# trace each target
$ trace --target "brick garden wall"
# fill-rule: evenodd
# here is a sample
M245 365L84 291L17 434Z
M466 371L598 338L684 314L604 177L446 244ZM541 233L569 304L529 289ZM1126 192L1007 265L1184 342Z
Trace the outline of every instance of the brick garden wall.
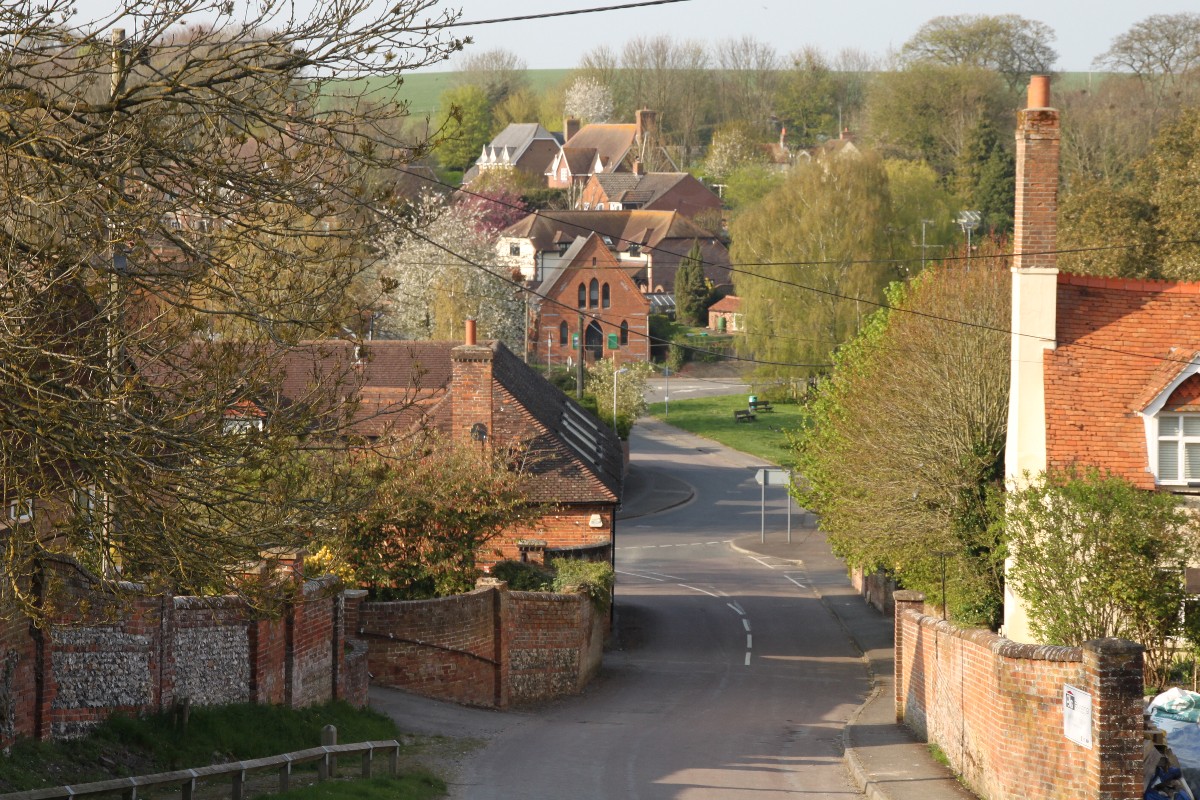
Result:
M279 618L261 619L239 599L150 596L134 594L117 598L96 589L85 572L70 560L51 562L45 577L62 587L65 599L51 625L40 628L19 615L0 623L0 746L7 746L20 736L43 739L75 737L116 712L136 714L163 710L185 699L198 706L238 702L281 703L302 707L338 697L360 706L367 702L366 648L343 641L343 607L335 581L308 581Z
M347 620L357 620L356 632L368 645L369 668L377 683L431 697L472 705L500 708L577 693L599 669L608 616L597 612L589 599L581 594L510 592L504 582L484 579L480 588L468 594L433 600L368 603L347 594Z
M921 613L924 599L918 592L895 593L895 683L897 716L920 736L939 745L953 767L976 793L991 800L1034 797L1040 800L1133 800L1141 797L1142 759L1142 649L1124 640L1098 640L1077 648L1017 644L986 631L961 629ZM1062 696L1065 683L1091 694L1093 703L1092 748L1081 746L1064 737Z

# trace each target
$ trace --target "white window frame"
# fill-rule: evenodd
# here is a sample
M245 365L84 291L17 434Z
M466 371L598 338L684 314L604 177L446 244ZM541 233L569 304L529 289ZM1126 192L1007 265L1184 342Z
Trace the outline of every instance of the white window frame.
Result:
M1159 475L1159 464L1160 418L1168 417L1200 416L1198 413L1184 412L1163 412L1166 403L1177 388L1189 378L1200 373L1200 358L1196 358L1179 372L1174 378L1141 413L1143 420L1146 439L1148 460L1147 469L1154 476L1156 484L1164 486L1185 487L1192 483L1200 485L1200 477L1191 480L1181 477L1169 480L1161 479ZM1180 449L1179 468L1182 474L1184 467L1183 457L1185 450L1183 446L1190 438L1182 436L1182 418L1180 424L1180 437L1176 440Z
M264 428L264 421L262 417L231 416L233 417L226 417L222 422L222 432L227 435L244 435L254 431L261 432Z
M34 507L32 499L26 499L23 501L14 499L10 501L8 508L8 518L11 522L22 523L32 522L34 516Z

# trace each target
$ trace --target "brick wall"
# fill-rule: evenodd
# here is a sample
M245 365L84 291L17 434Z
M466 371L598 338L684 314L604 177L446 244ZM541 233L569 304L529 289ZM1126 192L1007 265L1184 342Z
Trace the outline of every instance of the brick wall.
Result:
M338 696L360 706L366 703L367 666L363 646L344 637L342 609L335 580L309 582L279 618L263 619L238 598L196 598L142 595L131 585L121 597L99 590L82 568L67 559L55 559L34 586L53 581L64 599L50 624L41 628L15 614L0 624L0 748L20 737L47 739L75 737L116 712L135 714L164 710L185 699L198 706L240 702L316 704Z
M976 793L991 800L1010 798L1128 800L1141 797L1142 743L1142 650L1138 645L1120 640L1098 640L1077 648L1017 644L984 630L965 630L920 613L925 598L917 592L896 592L895 681L897 717L925 739L938 744L956 770ZM1092 745L1090 749L1064 738L1062 694L1067 683L1091 695L1093 704Z
M599 668L607 629L607 615L597 613L589 599L581 594L510 592L503 582L483 578L480 588L468 594L433 600L373 603L347 597L347 619L358 619L358 636L367 642L369 667L377 683L427 696L476 706L501 707L544 700L579 692Z

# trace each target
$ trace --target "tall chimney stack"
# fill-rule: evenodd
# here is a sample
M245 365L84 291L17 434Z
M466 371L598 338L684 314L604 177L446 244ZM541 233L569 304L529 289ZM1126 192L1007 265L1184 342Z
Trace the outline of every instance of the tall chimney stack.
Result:
M1016 139L1016 183L1014 249L1014 268L1056 268L1056 234L1060 144L1061 140L1059 114L1057 110L1049 107L1049 76L1038 75L1031 78L1027 96L1028 107L1019 112Z
M564 118L563 131L564 144L569 143L572 138L578 133L581 127L581 123L579 119L572 117Z

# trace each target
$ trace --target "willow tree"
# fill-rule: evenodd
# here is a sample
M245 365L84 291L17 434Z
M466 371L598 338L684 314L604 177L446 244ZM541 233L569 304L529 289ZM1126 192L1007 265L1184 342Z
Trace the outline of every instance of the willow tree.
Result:
M757 369L760 379L793 379L809 375L828 363L835 347L853 336L881 298L884 287L899 274L889 261L892 211L886 173L880 160L871 155L857 156L847 154L797 166L784 183L737 217L731 226L732 255L740 270L735 276L735 291L741 299L746 334L738 341L746 352L764 363Z
M337 331L347 318L346 290L370 255L360 246L390 211L389 182L376 179L399 158L425 153L428 142L405 141L394 132L403 109L377 95L358 102L344 94L336 109L325 101L332 79L387 77L440 61L463 43L448 36L431 0L403 0L380 11L366 0L319 0L302 16L274 0L243 7L204 0L126 0L101 20L78 20L70 0L16 1L0 5L0 238L0 431L0 491L10 510L3 542L5 592L36 614L43 606L30 581L46 551L65 551L92 565L114 589L131 580L179 591L224 591L268 545L288 545L335 510L300 489L307 484L291 453L299 434L311 436L338 424L325 398L342 396L335 386L281 396L282 357L297 341ZM137 21L129 38L113 25L124 18Z

